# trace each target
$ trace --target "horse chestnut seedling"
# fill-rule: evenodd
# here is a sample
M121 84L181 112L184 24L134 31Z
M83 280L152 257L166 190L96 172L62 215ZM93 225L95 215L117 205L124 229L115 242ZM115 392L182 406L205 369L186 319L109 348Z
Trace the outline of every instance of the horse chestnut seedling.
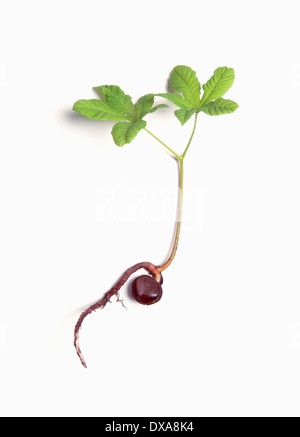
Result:
M117 122L113 127L111 132L116 145L121 147L129 143L137 136L140 131L145 131L170 152L178 164L179 174L178 208L174 240L169 257L162 265L155 265L149 262L141 262L127 269L116 284L98 301L82 312L76 324L74 332L74 344L82 365L87 367L79 346L79 331L86 316L96 309L104 308L112 296L117 296L117 301L124 302L120 299L119 290L133 273L142 268L148 271L149 275L143 275L136 278L132 283L131 292L134 299L144 305L151 305L159 301L162 296L162 273L172 262L176 253L180 234L183 198L183 162L195 133L198 115L202 112L208 115L214 116L233 112L238 108L238 104L222 97L232 85L234 80L234 69L226 67L220 67L215 70L212 77L203 86L203 93L201 93L201 86L195 72L189 67L182 65L177 65L172 71L170 77L170 86L176 92L155 94L151 93L140 97L134 105L131 98L123 92L119 86L113 85L106 85L93 88L101 99L79 100L73 105L73 110L89 118L99 120L107 120ZM154 105L154 99L158 96L164 98L176 105L179 109L175 110L174 114L183 126L191 117L194 117L194 123L190 138L182 154L177 153L146 128L145 116L154 112L159 109L169 107L165 104Z

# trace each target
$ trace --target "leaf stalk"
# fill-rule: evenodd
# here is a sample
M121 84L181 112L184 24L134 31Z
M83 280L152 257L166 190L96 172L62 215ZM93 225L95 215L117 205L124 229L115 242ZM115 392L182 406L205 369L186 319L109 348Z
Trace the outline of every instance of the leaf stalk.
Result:
M143 129L154 138L168 150L179 160L182 158L174 151L162 141L156 136L146 128Z
M183 160L185 156L191 143L196 129L197 123L197 121L198 113L195 114L193 130L191 136L185 149L182 155Z

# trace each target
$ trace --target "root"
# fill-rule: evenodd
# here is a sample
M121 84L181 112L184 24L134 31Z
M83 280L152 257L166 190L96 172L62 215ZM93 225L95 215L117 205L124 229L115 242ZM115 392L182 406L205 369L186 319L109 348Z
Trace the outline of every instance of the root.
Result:
M119 290L126 282L133 273L142 268L146 269L157 282L162 283L162 276L159 270L152 263L146 262L141 262L127 269L123 274L119 280L110 290L106 292L102 299L93 304L82 312L75 326L74 335L74 345L77 353L83 366L87 368L85 360L79 346L79 331L84 320L87 315L98 309L103 309L110 300L112 296L116 296L117 302L121 302L125 309L126 308L124 304L123 299L120 299Z

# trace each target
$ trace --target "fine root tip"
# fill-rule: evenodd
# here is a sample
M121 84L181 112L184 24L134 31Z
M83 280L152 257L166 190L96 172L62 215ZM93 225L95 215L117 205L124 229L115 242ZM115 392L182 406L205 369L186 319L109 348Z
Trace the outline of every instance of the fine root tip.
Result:
M81 353L77 355L79 356L82 366L83 365L84 368L87 368L86 362L85 361L81 352L79 352Z
M121 299L117 301L120 302L125 309L128 310L128 309L125 305L123 299Z
M75 338L74 345L78 356L80 360L82 365L86 368L87 368L87 366L84 358L79 346L79 335L80 334L76 333Z
M120 298L120 296L118 292L116 295L117 300L116 298L116 302L120 302L125 309L128 310L124 303L124 300Z

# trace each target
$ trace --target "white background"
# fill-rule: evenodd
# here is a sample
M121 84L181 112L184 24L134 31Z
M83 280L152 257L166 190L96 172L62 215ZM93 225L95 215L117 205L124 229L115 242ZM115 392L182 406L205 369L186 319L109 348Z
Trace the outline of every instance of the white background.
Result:
M299 1L155 1L48 1L3 2L0 12L1 51L0 66L1 155L0 159L1 197L0 414L4 416L255 416L300 415L300 316L299 101L300 94ZM127 267L144 260L159 264L166 258L172 237L175 212L171 199L176 197L177 169L174 160L144 131L130 145L118 149L109 134L113 123L88 120L71 111L73 103L80 98L95 98L92 86L116 83L135 100L148 92L165 92L170 71L180 63L192 67L203 85L218 66L234 67L237 80L226 96L238 102L241 108L233 114L217 117L201 115L194 140L185 161L186 198L181 239L176 259L164 275L164 295L159 304L145 308L130 300L126 287L122 292L128 311L116 302L86 318L79 336L88 367L83 369L73 347L73 329L80 312L109 289ZM148 128L181 154L190 134L192 122L182 127L169 108L148 116ZM162 208L170 200L169 214Z

